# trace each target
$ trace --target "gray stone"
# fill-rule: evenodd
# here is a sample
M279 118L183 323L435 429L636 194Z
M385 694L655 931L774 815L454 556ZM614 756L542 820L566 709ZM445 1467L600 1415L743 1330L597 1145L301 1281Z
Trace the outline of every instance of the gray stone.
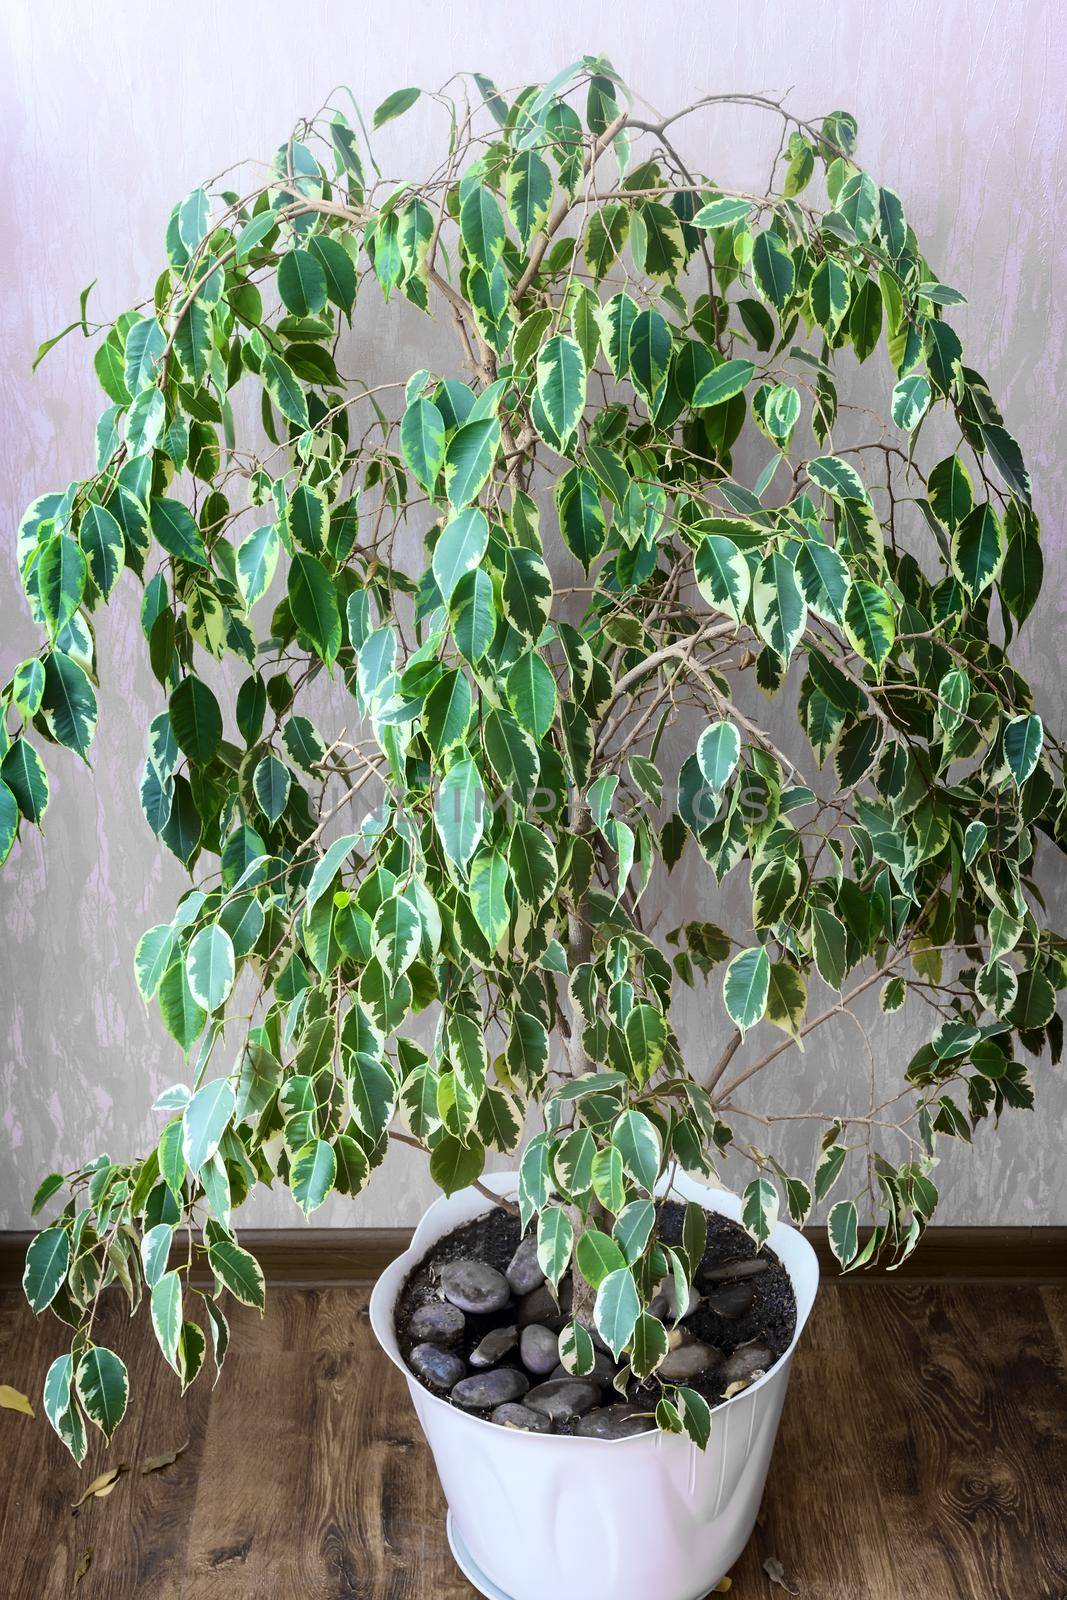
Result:
M714 1289L707 1295L707 1305L718 1315L731 1321L743 1316L750 1308L755 1298L755 1285L750 1281L740 1280Z
M649 1411L638 1406L622 1405L612 1405L592 1410L577 1423L575 1431L578 1436L606 1440L615 1440L632 1437L655 1429L655 1422Z
M619 1365L611 1354L598 1350L594 1350L594 1364L590 1379L604 1386L611 1386L619 1370Z
M522 1240L505 1271L505 1275L514 1295L523 1296L538 1288L545 1283L545 1275L537 1261L537 1240L535 1232Z
M469 1366L479 1369L489 1368L498 1364L518 1343L518 1331L513 1325L492 1330L486 1334L469 1356Z
M714 1347L697 1341L685 1343L670 1351L657 1370L657 1376L672 1382L689 1380L717 1366L723 1360L722 1353Z
M464 1376L466 1370L463 1361L457 1356L431 1343L425 1342L413 1347L408 1363L417 1375L436 1389L449 1390Z
M718 1374L718 1381L722 1390L734 1382L748 1382L761 1373L770 1369L777 1359L772 1349L762 1341L754 1340L738 1347L725 1361Z
M751 1257L703 1269L699 1275L701 1283L707 1284L731 1281L755 1276L767 1270L771 1264L766 1257Z
M649 1304L649 1313L663 1322L675 1322L675 1295L673 1285L660 1289ZM691 1316L701 1304L702 1296L696 1288L692 1287L689 1292L688 1301L679 1321Z
M529 1389L529 1380L525 1374L514 1368L498 1368L491 1371L467 1377L456 1383L451 1392L451 1398L462 1407L473 1410L493 1409L505 1403L521 1399Z
M526 1397L526 1405L555 1421L583 1415L596 1405L600 1398L600 1387L584 1379L566 1378L546 1382L529 1391Z
M572 1300L573 1289L569 1280L565 1280L561 1285L560 1301L558 1305L546 1283L522 1297L519 1303L517 1321L520 1329L534 1323L540 1323L558 1332L566 1321Z
M531 1324L523 1329L520 1344L520 1357L527 1370L535 1375L544 1376L551 1372L558 1363L559 1352L558 1335L541 1324Z
M429 1341L441 1345L455 1344L462 1336L466 1325L464 1315L459 1308L444 1301L431 1301L415 1309L410 1320L410 1332L412 1337L419 1342Z
M462 1311L471 1314L488 1314L501 1310L508 1304L511 1297L509 1286L503 1274L487 1264L474 1259L463 1259L446 1264L441 1271L441 1286L446 1299Z
M515 1429L540 1433L550 1433L553 1425L548 1417L519 1403L505 1403L495 1409L492 1414L491 1419L494 1423Z

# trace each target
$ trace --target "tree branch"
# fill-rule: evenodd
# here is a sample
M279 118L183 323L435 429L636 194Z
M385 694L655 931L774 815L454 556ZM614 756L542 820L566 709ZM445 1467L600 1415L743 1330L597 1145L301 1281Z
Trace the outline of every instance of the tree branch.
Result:
M542 261L553 238L573 208L573 202L565 195L550 217L543 233L531 253L529 260L512 293L513 302L519 301L529 288L539 269ZM584 165L584 177L588 178L601 156L628 121L628 113L622 112L609 124L593 147Z
M827 1021L846 1010L849 1003L891 971L897 964L895 959L860 982L834 1005L804 1025L799 1031L799 1037L803 1038ZM790 1035L755 1063L734 1077L724 1088L718 1104L721 1109L728 1109L729 1096L745 1082L764 1068L788 1049L793 1048L797 1040Z

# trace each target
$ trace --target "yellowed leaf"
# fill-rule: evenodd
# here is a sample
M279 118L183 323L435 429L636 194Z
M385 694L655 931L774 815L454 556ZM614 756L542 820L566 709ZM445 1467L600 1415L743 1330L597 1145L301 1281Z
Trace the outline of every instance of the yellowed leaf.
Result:
M73 1575L73 1582L76 1586L85 1576L92 1562L94 1550L93 1546L88 1546L80 1558Z
M732 1581L729 1576L725 1576L719 1582L712 1593L720 1593L724 1594L729 1592L732 1587Z
M77 1501L72 1504L72 1509L77 1510L89 1497L104 1498L110 1494L117 1484L120 1478L129 1468L125 1462L99 1475L86 1487Z
M34 1410L26 1395L6 1384L0 1384L0 1407L18 1412L34 1419L35 1415Z
M175 1462L184 1452L189 1447L187 1442L173 1450L151 1457L141 1466L141 1474L145 1475L164 1470Z
M736 1380L728 1385L724 1392L724 1398L728 1399L750 1386L750 1380L745 1379L743 1380Z

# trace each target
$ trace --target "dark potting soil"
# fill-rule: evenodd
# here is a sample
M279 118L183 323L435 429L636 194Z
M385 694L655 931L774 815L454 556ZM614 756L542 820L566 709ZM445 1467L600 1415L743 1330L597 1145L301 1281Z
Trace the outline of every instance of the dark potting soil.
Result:
M695 1283L701 1301L678 1325L686 1343L701 1342L720 1352L727 1362L681 1381L700 1392L712 1407L723 1403L725 1380L731 1376L728 1359L740 1348L757 1342L770 1349L776 1362L790 1345L796 1325L796 1302L788 1273L772 1250L759 1251L741 1225L709 1212L707 1243ZM451 1261L480 1261L504 1274L521 1240L519 1220L496 1206L474 1221L441 1238L409 1274L396 1303L394 1323L402 1356L409 1367L412 1349L428 1340L413 1322L422 1307L442 1304L441 1272ZM522 1296L513 1295L508 1305L489 1314L466 1313L460 1336L430 1340L461 1360L468 1377L486 1369L468 1364L471 1354L489 1331L519 1323ZM624 1399L609 1382L601 1384L599 1407L627 1406L634 1411L654 1410L660 1387L655 1380L642 1387L633 1382ZM658 1237L663 1244L680 1243L684 1209L678 1202L666 1201L658 1205ZM759 1260L764 1266L749 1276L718 1278L716 1269ZM524 1371L517 1346L493 1363L493 1367ZM550 1429L558 1435L579 1432L577 1417L554 1418ZM713 1299L728 1301L727 1290L736 1291L730 1317L715 1310ZM418 1382L448 1400L449 1393L414 1371ZM569 1303L569 1273L560 1285L563 1308ZM526 1373L531 1387L545 1382L545 1374ZM490 1407L471 1414L489 1418ZM556 1332L564 1319L560 1316L552 1325ZM739 1309L750 1291L751 1302Z

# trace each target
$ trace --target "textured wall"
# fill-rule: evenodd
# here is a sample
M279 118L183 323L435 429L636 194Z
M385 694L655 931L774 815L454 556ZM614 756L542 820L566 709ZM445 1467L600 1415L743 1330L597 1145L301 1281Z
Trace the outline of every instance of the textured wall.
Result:
M179 18L156 0L6 0L0 19L3 143L1 212L6 269L0 282L3 542L0 557L0 670L5 674L35 643L16 585L12 534L29 498L86 471L99 397L80 339L62 345L31 382L28 368L38 341L71 319L83 283L96 275L95 306L109 316L146 292L162 260L162 230L172 201L240 155L264 156L342 79L367 108L400 84L438 85L458 68L479 68L506 86L550 75L586 50L602 50L658 110L671 109L712 90L788 91L802 115L844 106L859 115L863 162L899 191L940 272L971 296L957 322L1028 454L1046 527L1048 592L1022 646L1028 669L1048 685L1039 708L1057 720L1063 698L1058 625L1065 601L1061 513L1067 482L1064 277L1067 35L1057 0L744 0L678 0L670 6L624 0L395 1L372 11L355 0L191 0ZM136 934L168 914L181 874L158 857L138 810L135 779L155 688L140 665L134 588L101 620L100 655L106 685L92 775L65 752L54 757L46 846L32 834L0 878L0 1226L25 1226L28 1197L40 1172L103 1148L128 1154L154 1137L153 1094L181 1072L168 1036L140 1004L130 971ZM983 1130L974 1151L947 1150L938 1176L945 1202L939 1220L966 1223L1067 1222L1063 1075L1039 1066L1037 1116L1010 1115L999 1138ZM765 1111L830 1106L866 1093L868 1058L858 1032L819 1035L774 1081L754 1086L750 1104ZM770 125L750 111L692 118L684 138L703 168L741 186L765 181L772 153ZM385 1224L412 1221L428 1193L422 1158L403 1151L356 1206L332 1202L315 1220ZM433 114L421 106L380 141L390 173L418 173ZM380 319L359 326L361 369L397 372L396 327ZM682 1031L696 1051L714 1048L723 1023L717 996L688 998ZM878 1073L897 1073L917 1042L918 1026L897 1020L874 1039ZM295 1211L281 1194L257 1198L246 1214L250 1223L292 1223ZM398 362L404 372L429 363L412 320L403 324ZM674 884L670 909L700 915ZM775 1150L804 1127L765 1138Z

